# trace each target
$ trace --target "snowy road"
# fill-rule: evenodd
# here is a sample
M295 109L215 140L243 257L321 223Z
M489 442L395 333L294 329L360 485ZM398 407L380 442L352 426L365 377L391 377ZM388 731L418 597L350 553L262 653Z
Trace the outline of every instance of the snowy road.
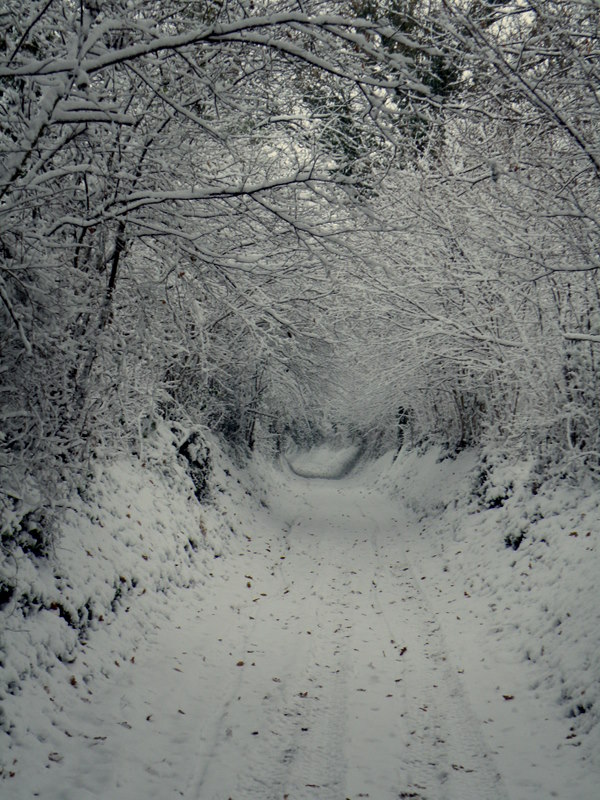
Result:
M191 800L337 800L419 798L423 800L499 800L508 796L481 727L462 689L459 672L448 651L440 624L406 555L400 523L386 516L386 507L344 482L291 479L293 503L284 497L269 526L264 521L249 533L237 553L215 560L213 573L200 594L189 590L167 599L152 635L136 643L129 658L126 629L121 663L109 680L75 704L67 692L55 702L56 756L40 779L38 797L72 800L97 797L119 800L187 798ZM294 518L276 520L293 509Z
M250 609L252 626L246 658L257 667L245 668L237 704L229 715L230 727L243 741L252 728L258 730L256 741L249 740L241 758L232 737L231 750L219 748L198 797L315 797L319 798L370 797L381 798L416 797L502 797L494 766L448 660L439 627L421 592L404 555L400 538L386 530L352 498L333 484L315 484L305 502L306 515L290 525L280 554L274 542L267 547L275 557L273 575L279 583ZM223 776L237 760L238 766L224 795ZM265 585L263 575L256 585Z
M244 650L230 653L244 660L239 679L223 706L210 752L201 763L189 796L204 798L317 798L327 800L346 798L506 798L478 723L467 702L448 656L440 628L408 563L395 527L379 523L371 510L334 484L316 483L304 501L305 515L291 523L280 541L254 542L255 566L245 577L252 583L252 597L240 609L237 640L244 639Z

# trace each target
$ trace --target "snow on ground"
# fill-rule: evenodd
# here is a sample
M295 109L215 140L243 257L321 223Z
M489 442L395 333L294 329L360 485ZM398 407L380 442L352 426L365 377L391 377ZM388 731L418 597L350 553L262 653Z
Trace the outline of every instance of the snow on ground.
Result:
M600 773L600 608L596 583L599 572L600 492L592 485L575 488L564 481L532 494L528 464L501 468L493 475L483 475L473 453L462 454L457 460L444 459L432 449L422 457L415 452L401 456L395 464L379 463L372 483L413 513L412 541L407 544L407 555L422 578L422 587L445 633L449 648L460 668L469 698L485 722L488 740L498 751L498 762L512 789L511 797L597 798ZM480 491L481 502L472 503L473 491Z
M292 449L287 451L283 460L296 476L308 478L318 478L339 479L350 473L360 457L363 448L356 446L350 446L334 448L326 445L320 445L308 450Z
M197 506L181 469L169 461L140 470L124 463L105 473L90 512L75 507L56 556L77 597L106 592L118 572L126 579L115 612L89 630L83 643L58 643L69 656L51 669L43 635L58 637L66 621L51 608L25 620L8 617L7 664L13 670L33 653L37 662L21 691L2 697L8 734L1 734L2 796L54 800L185 798L192 800L341 800L368 797L372 800L537 800L551 797L590 800L598 797L598 609L594 584L598 569L598 492L526 494L513 473L513 494L497 508L476 511L468 500L479 477L476 461L469 453L452 462L434 451L390 456L337 481L299 477L286 466L255 465L253 477L217 465L212 505ZM323 450L302 464L313 475L341 460ZM509 492L499 473L483 482L482 499ZM505 536L525 533L517 550L505 546ZM243 487L254 484L254 499Z

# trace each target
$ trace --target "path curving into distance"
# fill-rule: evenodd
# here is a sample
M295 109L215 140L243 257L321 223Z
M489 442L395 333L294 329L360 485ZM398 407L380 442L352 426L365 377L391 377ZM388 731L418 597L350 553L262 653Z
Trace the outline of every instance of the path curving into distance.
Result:
M169 593L143 639L105 682L95 681L87 696L79 696L68 686L60 698L48 698L48 715L56 741L48 738L48 748L61 754L41 775L39 793L15 794L15 798L38 796L50 800L172 800L360 800L521 800L560 795L543 793L546 768L533 758L520 765L518 781L510 772L511 742L518 733L518 717L500 716L518 709L518 705L489 700L475 707L447 625L455 610L435 606L414 553L422 539L420 529L399 504L360 486L359 479L310 480L289 473L271 488L270 510L243 518L232 552L211 562L211 571L202 587ZM124 613L114 624L113 636L131 640ZM492 712L500 720L492 731Z

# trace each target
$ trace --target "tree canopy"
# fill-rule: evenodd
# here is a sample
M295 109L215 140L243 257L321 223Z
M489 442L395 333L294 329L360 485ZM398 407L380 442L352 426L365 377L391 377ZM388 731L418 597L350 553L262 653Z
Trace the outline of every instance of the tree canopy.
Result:
M500 442L547 465L598 471L599 219L599 7L593 0L522 2L386 0L344 2L132 0L7 3L0 15L0 251L3 506L7 525L25 496L24 485L57 497L57 487L83 483L89 461L140 446L147 429L160 417L185 431L211 429L241 448L331 433L359 437L378 447L394 446L399 428L415 442L438 439L451 448Z

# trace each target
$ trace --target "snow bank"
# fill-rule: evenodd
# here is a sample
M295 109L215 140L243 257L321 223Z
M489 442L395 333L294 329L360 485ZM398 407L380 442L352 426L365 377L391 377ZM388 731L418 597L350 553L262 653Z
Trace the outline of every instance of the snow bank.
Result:
M18 550L0 564L2 584L11 588L11 595L0 611L0 728L18 738L24 733L19 728L23 689L29 677L45 683L56 679L58 672L77 690L91 684L99 674L109 677L133 652L133 640L146 635L167 596L178 587L196 587L201 590L215 558L226 552L237 522L232 497L246 497L240 480L227 469L216 445L211 445L213 501L201 506L194 496L195 486L185 470L185 461L178 456L169 430L165 429L147 446L143 461L128 457L99 469L86 494L73 497L50 558L34 559ZM90 639L94 640L95 658L87 662L86 655ZM11 770L0 758L0 775Z
M600 516L600 489L595 485L574 486L566 480L537 486L527 463L508 464L499 459L496 469L483 470L477 454L467 451L454 459L444 458L440 450L432 449L425 453L403 451L394 462L389 454L367 468L360 479L388 493L410 509L420 523L418 540L407 545L421 572L432 602L447 618L457 654L465 659L468 652L474 656L464 670L473 672L473 687L477 686L476 665L506 653L506 663L519 666L508 678L504 694L514 696L518 685L541 707L551 708L564 725L563 747L581 747L581 755L600 769L600 607L598 599ZM540 724L552 724L550 717Z

